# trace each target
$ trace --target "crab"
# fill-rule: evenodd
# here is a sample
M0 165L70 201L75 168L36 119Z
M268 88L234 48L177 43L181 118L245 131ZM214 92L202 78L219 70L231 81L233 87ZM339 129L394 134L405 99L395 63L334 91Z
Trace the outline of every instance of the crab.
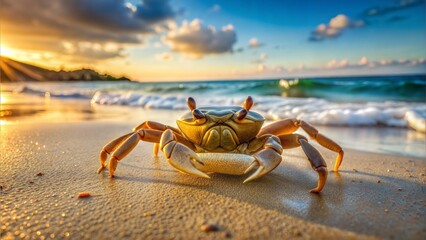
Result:
M262 128L265 119L262 115L250 110L253 105L253 100L249 95L242 106L224 107L205 107L197 108L195 100L190 96L187 100L187 104L190 111L182 115L177 121L178 128L151 121L146 121L134 128L132 132L124 135L113 140L104 146L100 153L100 167L97 172L100 173L107 165L108 154L111 154L109 165L109 174L113 178L119 161L132 151L139 141L145 141L154 143L153 155L157 156L160 148L163 152L165 157L170 165L180 172L205 178L211 178L207 173L217 173L235 175L251 174L245 179L244 183L257 179L272 171L281 163L283 149L301 147L306 155L312 167L318 174L317 186L309 192L320 193L326 182L328 172L326 162L318 151L310 144L305 136L293 132L301 128L311 137L324 147L337 153L334 169L336 172L343 161L344 151L337 143L320 133L316 128L304 121L294 118L276 121Z

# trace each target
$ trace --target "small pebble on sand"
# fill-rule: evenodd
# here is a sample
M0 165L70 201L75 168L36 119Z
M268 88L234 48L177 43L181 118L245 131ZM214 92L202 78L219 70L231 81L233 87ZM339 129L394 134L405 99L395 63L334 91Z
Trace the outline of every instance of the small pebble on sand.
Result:
M40 172L37 174L35 175L37 176L43 176L45 174Z
M403 189L402 188L398 188L398 191L402 191Z
M380 179L379 181L378 179L377 183L381 183Z
M201 231L206 232L214 232L219 230L219 228L216 224L210 223L206 223L202 225L201 226Z
M92 195L88 192L82 192L78 194L78 198L86 198L91 196Z
M358 172L358 170L357 169L353 169L354 172Z

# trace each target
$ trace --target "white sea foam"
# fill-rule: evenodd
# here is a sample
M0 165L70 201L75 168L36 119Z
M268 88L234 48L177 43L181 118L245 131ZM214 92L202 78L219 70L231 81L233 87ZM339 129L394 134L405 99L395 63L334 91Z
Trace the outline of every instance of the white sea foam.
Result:
M392 102L393 101L358 103L349 103L333 102L322 99L312 98L286 98L275 96L255 96L254 99L255 104L253 109L264 114L267 119L272 120L287 118L294 118L303 119L313 124L324 125L359 126L372 126L377 125L397 127L412 127L419 130L426 119L426 105L422 103ZM139 107L150 109L169 109L174 110L183 109L187 109L186 102L186 96L180 95L151 95L132 92L120 93L116 93L96 92L92 99L92 104L111 105L123 105ZM241 105L245 98L241 96L231 97L218 96L214 97L197 97L197 106L218 106Z

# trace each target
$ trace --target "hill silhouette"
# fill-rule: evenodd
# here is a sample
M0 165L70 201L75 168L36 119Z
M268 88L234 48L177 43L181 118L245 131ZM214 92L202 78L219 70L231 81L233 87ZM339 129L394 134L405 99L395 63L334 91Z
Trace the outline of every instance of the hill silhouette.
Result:
M125 77L121 77L117 78L108 74L101 74L91 69L82 69L70 71L55 71L46 69L25 63L10 59L10 58L0 56L0 70L1 82L26 82L30 81L34 82L36 81L40 82L57 81L115 81L120 80L125 81L129 81L131 80Z

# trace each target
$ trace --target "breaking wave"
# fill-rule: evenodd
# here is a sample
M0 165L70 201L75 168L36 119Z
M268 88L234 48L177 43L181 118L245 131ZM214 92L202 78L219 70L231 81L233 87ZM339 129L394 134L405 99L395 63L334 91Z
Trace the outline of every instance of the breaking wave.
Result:
M267 119L273 120L287 118L296 118L303 119L314 124L323 125L358 126L373 126L412 127L420 131L426 120L426 105L421 103L396 102L396 101L355 103L333 102L324 99L312 98L286 98L275 96L258 96L254 98L255 104L253 109L263 113ZM187 109L186 102L186 96L180 95L149 95L132 92L126 93L113 93L97 92L92 99L92 104L109 105L119 105L139 107L150 109L159 109L182 110ZM229 97L205 97L196 99L198 106L213 106L242 105L245 98L241 96Z
M334 78L255 80L247 81L213 81L156 83L128 82L76 82L68 83L56 82L28 83L9 85L2 84L2 91L11 91L19 93L62 99L90 99L92 104L103 105L117 105L155 109L181 110L186 108L186 97L191 96L196 98L198 106L241 105L247 95L253 96L255 103L254 109L263 113L269 119L279 119L291 117L304 119L314 124L350 126L375 126L412 127L420 131L425 131L426 109L426 77L422 75L411 75L409 76L363 77L341 77Z

